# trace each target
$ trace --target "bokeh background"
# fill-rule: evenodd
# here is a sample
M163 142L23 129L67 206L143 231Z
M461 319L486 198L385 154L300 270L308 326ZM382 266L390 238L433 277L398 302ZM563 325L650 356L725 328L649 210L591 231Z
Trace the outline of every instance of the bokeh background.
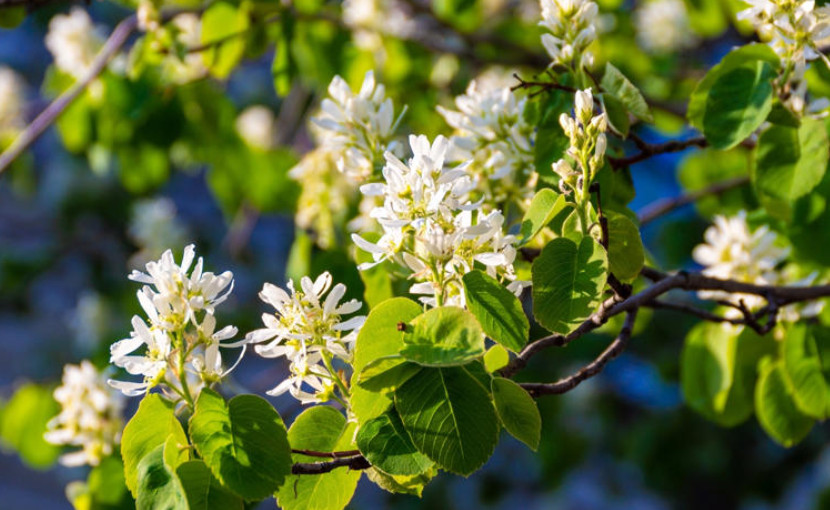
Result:
M50 128L11 171L0 177L0 399L8 399L26 383L57 385L64 364L89 359L106 365L109 344L129 334L129 317L138 311L134 284L126 279L127 272L171 247L177 252L193 241L211 270L232 270L237 284L229 304L220 311L220 320L246 331L256 328L264 305L255 297L265 280L283 285L295 233L290 205L224 195L216 165L183 162L174 155L159 176L142 158L91 149L70 153L56 128ZM772 442L753 420L733 429L722 429L685 407L679 385L679 354L691 320L668 311L645 318L627 351L600 374L566 395L541 398L544 438L537 454L506 436L485 468L467 479L442 474L426 488L422 499L388 494L364 480L349 508L659 509L680 508L801 509L827 507L830 470L827 426L818 426L797 448L785 449ZM376 67L398 104L411 104L403 131L424 132L431 136L448 130L431 109L435 103L449 105L453 96L462 92L471 77L488 68L488 60L502 60L496 48L476 63L409 45L386 46L384 59L351 58L357 44L345 34L331 40L342 48L342 60L298 81L286 99L276 96L271 71L273 48L245 59L226 82L206 80L191 87L194 102L223 97L221 107L236 113L251 105L264 105L277 115L277 135L286 148L271 152L264 161L232 160L244 179L267 167L277 173L275 187L291 195L285 172L311 145L305 124L335 71L345 75L354 87L366 68ZM639 134L650 143L690 136L672 110L681 105L695 80L733 46L749 40L730 21L737 3L697 0L684 5L693 40L662 54L634 34L641 2L602 2L605 29L600 55L623 68L651 99L663 104L656 129L639 129ZM0 509L70 509L63 490L67 482L85 478L85 469L53 465L55 450L24 460L7 443L0 455ZM15 69L25 80L24 114L30 121L54 96L45 84L52 59L43 42L50 18L68 7L55 3L37 9L17 28L0 31L0 64ZM688 254L700 240L710 213L745 191L738 189L717 202L685 207L644 227L643 240L653 259L664 268L694 268ZM630 205L635 212L662 198L675 196L692 186L707 161L681 153L654 158L631 168L637 194ZM566 374L600 352L611 337L599 333L537 358L522 378L544 380ZM247 355L234 373L230 391L261 394L276 385L284 374L283 362ZM514 1L505 7L517 21L500 31L545 59L536 33L519 33L533 24L534 6ZM96 2L85 8L106 31L132 11L113 4ZM168 137L171 119L141 124L134 140ZM0 429L6 434L43 426L43 421L24 422L7 411L0 415ZM302 408L292 398L271 399L288 424ZM134 166L151 176L137 183L123 177ZM43 406L44 421L54 409L33 395L31 406ZM420 93L427 83L437 92Z

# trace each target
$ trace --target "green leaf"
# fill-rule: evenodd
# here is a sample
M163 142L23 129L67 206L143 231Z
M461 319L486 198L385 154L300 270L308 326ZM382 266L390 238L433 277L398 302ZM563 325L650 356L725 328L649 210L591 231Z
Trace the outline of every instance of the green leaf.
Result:
M47 429L47 423L60 412L60 407L53 397L51 389L34 384L27 384L20 387L3 407L3 411L0 415L0 438L3 444L13 448L27 465L34 468L46 468L54 464L61 452L61 448L45 441L44 434Z
M290 16L283 16L280 21L280 29L275 42L275 52L271 70L274 83L275 91L279 97L286 97L290 91L293 79L296 73L296 65L293 61L290 49L290 42L293 37L294 27L294 18Z
M774 362L768 359L762 364L760 377L755 392L755 404L757 418L763 429L777 442L786 447L790 447L798 443L807 435L814 424L814 420L800 411L794 400L794 390L786 375L782 360Z
M422 369L420 365L411 362L399 355L393 355L376 359L365 366L358 376L358 385L372 392L386 392L393 391L411 377Z
M556 184L559 178L552 170L552 163L563 157L570 144L569 138L565 134L559 123L560 114L570 112L573 100L573 94L560 91L554 91L543 96L539 101L543 102L541 109L541 119L538 124L534 149L534 163L537 171L543 180Z
M611 97L617 102L627 111L640 120L652 123L653 119L646 102L644 98L637 87L632 84L625 75L610 63L607 62L601 84L603 91L604 89L603 102Z
M541 437L541 416L535 401L521 386L508 379L497 377L492 380L492 390L495 407L501 422L510 434L524 443L535 451L538 447Z
M438 473L438 469L433 465L427 472L416 475L390 475L374 468L370 468L365 471L368 479L387 492L413 495L421 497L423 489L428 482Z
M485 368L488 372L493 373L509 364L509 353L505 348L498 344L491 346L485 354L483 360Z
M390 407L388 411L382 415L366 422L359 430L357 436L357 445L360 451L373 466L390 475L415 475L423 473L430 469L434 463L416 449L399 416L394 407Z
M462 367L426 369L409 380L395 392L395 406L408 433L417 449L448 471L466 476L480 468L491 455L497 443L499 430L496 413L487 390Z
M814 418L824 420L830 417L830 337L827 330L819 327L811 327L801 324L794 324L787 327L786 335L783 344L783 367L787 376L793 385L795 402L802 412Z
M267 401L255 395L238 395L226 403L220 395L209 389L203 389L197 400L194 413L190 420L190 435L193 443L205 463L224 486L248 500L262 499L268 497L280 487L290 471L291 463L290 449L284 425L279 415Z
M405 298L395 298L383 302L372 309L360 331L356 342L352 366L353 372L351 382L350 411L361 425L370 419L381 415L391 403L391 399L360 387L357 382L360 372L371 361L383 357L397 354L403 345L403 332L399 330L399 324L406 324L423 312L422 307L413 301Z
M142 459L157 447L164 444L172 434L180 444L188 445L188 440L182 427L174 413L173 404L157 394L149 394L143 398L136 413L125 427L121 441L121 452L124 463L125 477L126 483L133 496L137 497L138 466Z
M608 260L610 272L623 282L628 282L636 279L645 262L644 251L639 229L627 216L617 213L613 213L609 211L607 215L608 229Z
M211 46L203 53L205 64L211 73L218 78L222 79L227 78L242 58L245 52L245 38L240 36L249 28L250 24L247 8L244 8L245 4L239 7L230 2L220 1L209 6L202 15L200 32L202 45Z
M533 238L560 212L568 205L565 196L557 193L549 188L543 188L535 194L522 220L521 227L521 244L525 244Z
M821 121L805 117L798 128L779 125L772 125L761 133L755 151L755 166L753 174L754 183L758 190L769 196L785 200L794 200L805 195L814 189L821 181L825 173L830 152L828 145L828 140L824 125Z
M773 97L772 81L780 59L766 44L751 44L733 51L724 57L720 63L712 68L698 84L691 96L687 116L692 126L702 131L711 145L718 149L727 149L733 147L748 137L762 124L772 109Z
M681 381L684 396L688 405L708 419L726 427L734 426L746 420L753 412L753 390L756 378L758 361L765 355L775 351L775 343L769 337L761 337L748 329L738 330L711 323L700 323L691 330L687 336L681 358Z
M185 492L189 510L243 510L245 501L222 486L212 474L204 462L196 460L183 463L176 469L176 473Z
M551 331L566 334L576 328L600 306L607 277L608 265L605 251L592 237L585 237L578 243L566 238L558 238L548 243L534 262L532 266L533 298L533 310L536 320L543 326Z
M0 8L0 28L7 29L11 29L15 28L22 23L26 16L26 7L21 5L22 6L12 6Z
M478 320L485 334L498 343L515 352L520 351L527 342L530 328L529 322L517 297L496 280L480 270L473 270L463 276L463 284L468 308Z
M449 366L462 365L484 354L484 339L481 327L472 314L458 307L445 306L429 310L412 320L404 333L404 345L399 352L403 357L422 366Z
M164 460L167 466L173 470L177 469L179 465L190 460L190 445L187 443L181 443L179 437L175 434L170 434L164 444L165 448L164 450L165 456Z
M85 507L91 510L98 510L135 509L135 502L130 496L125 483L123 463L117 455L103 458L100 463L91 470L86 483L86 489L83 495L86 501L82 502L72 499L73 505L77 508Z
M348 504L352 497L361 474L360 471L351 471L346 468L339 468L321 475L290 475L276 495L279 507L285 510L340 510ZM353 424L349 425L341 413L329 406L316 406L306 410L297 417L288 432L288 438L292 448L296 449L326 452L350 450L355 449L352 441L354 430ZM320 458L294 454L293 458L294 462L320 462Z
M188 505L184 490L179 480L164 461L164 445L158 445L139 462L136 472L137 476L137 491L136 506L137 510L179 510L188 509Z
M627 138L630 130L630 122L627 111L621 101L615 97L610 95L602 97L602 102L609 126L623 138Z

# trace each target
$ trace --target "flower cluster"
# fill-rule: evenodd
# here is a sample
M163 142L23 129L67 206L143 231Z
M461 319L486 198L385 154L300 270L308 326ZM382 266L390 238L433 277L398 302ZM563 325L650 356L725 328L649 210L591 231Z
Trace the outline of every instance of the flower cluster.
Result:
M22 106L24 102L23 93L23 82L20 76L10 68L5 66L0 66L0 149L8 143L22 130L25 124L23 116L23 110Z
M236 366L224 371L219 348L244 347L246 340L221 343L236 335L237 329L231 325L216 331L215 307L225 301L233 288L233 274L228 271L217 275L203 270L203 260L199 258L192 270L190 269L195 257L194 245L185 247L181 265L176 264L171 251L167 250L160 259L146 264L147 273L133 271L129 279L146 284L137 293L139 301L149 320L149 326L139 315L132 318L133 331L129 337L111 345L111 362L132 374L144 376L142 382L109 381L109 384L130 396L140 395L163 383L162 389L182 397L189 405L200 387L217 382ZM143 347L144 354L132 354Z
M87 12L78 7L73 7L69 14L60 14L53 17L49 24L49 30L45 38L45 44L54 57L56 67L78 80L85 78L103 44L103 37L93 24Z
M477 190L486 205L498 205L514 202L521 204L527 203L535 190L537 175L534 170L534 127L524 117L526 98L518 99L508 86L489 88L474 80L469 85L465 94L457 97L455 101L458 111L449 110L438 106L438 110L444 117L449 125L456 129L456 134L451 139L453 150L450 156L453 160L470 161L470 171L475 177Z
M403 112L395 119L393 101L385 96L385 86L376 83L373 72L368 71L359 92L355 94L341 77L335 76L328 88L330 98L324 99L321 104L322 113L311 120L324 131L327 146L330 150L338 153L337 168L355 183L365 182L373 176L382 164L384 151L395 151L394 132Z
M690 28L686 4L681 0L651 0L640 5L634 13L634 19L638 43L647 51L656 54L664 54L690 47L695 44L696 38Z
M124 401L122 396L107 386L105 377L88 361L84 360L80 365L65 365L61 384L54 392L54 398L61 406L61 412L49 422L44 437L50 443L61 445L82 446L81 450L65 454L59 459L65 466L98 465L103 458L113 453L120 439Z
M287 284L288 292L267 282L258 296L277 311L273 314L263 314L264 328L248 333L246 341L257 344L254 348L257 353L266 358L284 357L290 361L288 378L267 393L276 396L287 392L303 403L324 402L334 399L343 402L348 398L348 390L341 376L333 367L335 357L349 363L358 331L365 321L365 316L354 316L343 321L343 317L359 311L363 306L361 302L353 299L341 304L347 289L341 282L332 287L332 275L326 271L313 281L308 276L300 279L300 289L296 289L292 279Z
M487 214L478 210L482 202L472 203L466 198L475 186L465 165L449 170L443 165L450 144L447 139L439 135L431 145L425 136L411 136L409 141L414 156L405 164L390 152L386 154L387 162L383 169L384 182L362 185L362 194L383 198L383 204L372 211L371 215L381 226L383 234L374 244L357 234L351 236L358 247L372 254L374 262L361 264L358 269L364 270L390 259L412 272L410 278L416 281L409 291L425 296L420 298L425 304L436 306L448 304L466 305L460 278L478 263L492 276L510 282L507 287L518 293L525 283L516 280L513 265L516 255L515 236L504 234L504 217L500 211L494 210Z
M695 247L692 254L695 261L704 267L702 274L716 278L733 280L760 285L783 285L787 284L808 285L814 282L818 275L812 274L800 280L790 279L786 273L775 269L787 259L790 249L780 246L777 234L769 230L767 226L761 226L753 230L748 225L745 212L741 211L734 217L715 216L713 225L704 232L705 243ZM763 296L717 291L700 291L699 296L703 299L726 301L738 306L742 303L749 309L758 309L766 302ZM813 316L821 310L821 301L800 308L793 306L784 307L781 311L780 317L785 320L796 320L800 317ZM731 308L726 311L727 318L742 318L742 312L736 308Z
M190 48L195 48L201 46L201 21L198 15L191 13L183 13L174 17L169 24L165 25L168 33L159 35L161 31L156 31L155 35L164 39L172 38L172 45L176 47L176 51L169 52L162 60L162 72L165 79L176 84L185 84L204 77L207 73L203 53L196 51L189 51Z
M561 177L560 187L564 193L576 192L577 196L587 195L589 185L603 165L607 143L605 132L607 128L607 118L605 113L594 116L594 99L590 88L576 92L574 118L564 113L560 116L560 123L570 142L566 154L578 165L578 172L567 159L561 159L553 164L553 170Z
M593 66L593 55L588 51L588 47L596 38L596 25L598 14L598 5L590 0L540 0L542 12L542 20L539 25L545 27L550 33L543 34L542 42L552 60L552 65L561 65L573 70Z
M382 35L389 34L402 39L408 38L416 29L414 22L402 3L397 0L344 0L342 4L343 21L345 25L353 30L354 43L360 48L378 53L385 58Z
M807 83L805 77L808 61L823 58L830 66L830 61L821 52L821 48L830 42L830 6L815 8L814 0L742 0L750 6L737 14L738 19L749 20L763 38L768 39L770 45L782 59L783 68L779 94L787 99L786 103L793 112L801 115L807 107L806 102Z

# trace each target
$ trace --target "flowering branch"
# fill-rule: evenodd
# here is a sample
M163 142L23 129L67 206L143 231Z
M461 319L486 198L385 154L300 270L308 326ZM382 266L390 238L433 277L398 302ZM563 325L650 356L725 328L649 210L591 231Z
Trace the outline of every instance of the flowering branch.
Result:
M624 325L615 339L595 360L581 368L576 373L552 383L522 383L521 385L531 396L536 397L545 395L560 394L570 391L584 381L600 373L607 363L621 354L630 340L638 310L636 309L627 313Z

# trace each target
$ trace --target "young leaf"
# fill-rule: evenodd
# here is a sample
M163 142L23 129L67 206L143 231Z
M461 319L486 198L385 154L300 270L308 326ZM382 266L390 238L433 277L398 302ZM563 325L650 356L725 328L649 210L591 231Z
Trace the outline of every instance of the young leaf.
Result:
M474 270L464 275L462 279L468 307L479 322L485 334L503 346L515 352L520 351L527 342L530 328L528 320L524 313L521 303L515 295L493 278L480 270Z
M164 444L159 444L138 463L137 470L137 491L136 506L137 510L179 510L188 508L184 490L179 480L169 467L164 463Z
M609 212L607 216L608 226L608 256L609 270L620 280L626 282L634 280L638 275L644 264L644 250L638 227L627 217L622 214Z
M651 123L653 119L646 102L644 98L637 87L631 83L625 75L609 62L606 65L604 74L601 83L604 94L603 99L604 101L611 97L622 106L625 110L633 115L640 120Z
M625 107L620 100L615 97L610 95L602 96L602 102L604 111L607 117L608 123L613 130L624 138L627 138L630 130L630 121Z
M774 362L767 358L761 368L761 374L756 387L755 396L756 414L759 422L766 432L777 442L786 447L790 447L798 443L807 435L814 424L814 420L800 411L797 406L793 397L794 391L790 382L786 376L782 360Z
M560 212L566 207L567 203L565 196L557 193L549 188L543 188L535 194L522 220L521 227L521 243L525 244L533 238Z
M566 238L558 238L548 243L532 265L533 301L534 316L540 324L551 331L566 334L573 330L593 313L600 306L608 271L608 264L605 251L592 237L585 237L578 243Z
M810 328L802 324L795 324L788 327L783 346L783 366L787 376L792 381L795 401L799 409L806 414L814 418L823 420L830 417L830 338L826 329L815 327Z
M203 461L193 460L181 464L175 471L185 492L189 510L243 510L245 501L221 485L213 475Z
M171 435L179 444L186 445L188 441L184 431L174 413L173 405L158 394L149 394L143 398L136 413L127 424L122 435L121 444L121 452L124 463L125 477L127 486L136 498L137 492L138 465L145 456L159 446L164 444Z
M238 395L226 403L221 396L209 389L203 389L197 400L194 413L190 421L190 434L194 445L205 463L224 486L248 500L263 499L272 494L281 486L291 467L291 455L284 425L279 415L267 401L255 395Z
M279 507L285 510L341 510L350 502L362 473L341 468L321 475L289 475L276 495ZM306 410L297 417L288 432L288 439L292 448L312 451L329 452L354 449L353 441L354 427L347 424L345 417L331 406L316 406ZM294 462L320 462L321 458L295 454L293 458Z
M212 4L206 9L201 19L201 44L211 47L203 52L205 64L213 75L221 79L227 78L242 58L245 51L245 38L238 35L244 33L250 24L248 10L243 6L239 7L229 2L221 1Z
M490 373L494 373L504 367L509 363L509 354L507 350L499 344L494 344L485 354L483 360L486 371Z
M393 391L411 377L423 368L419 365L411 362L399 355L393 355L376 359L365 366L358 377L358 385L363 388L372 392L383 393Z
M403 345L403 333L399 328L400 324L405 325L423 312L422 307L413 301L405 298L395 298L383 302L372 309L359 333L355 346L353 362L353 373L351 383L350 410L360 424L383 413L391 403L391 399L383 395L361 388L358 383L359 374L368 363L378 358L397 354Z
M359 429L356 442L360 451L373 466L390 475L416 475L426 472L434 463L415 448L409 435L406 431L397 412L393 406L383 415L368 421Z
M425 369L408 381L395 392L395 406L408 433L417 449L446 470L467 476L482 466L492 454L498 439L498 428L497 417L488 391L462 367Z
M756 188L768 196L789 201L802 197L814 189L821 181L825 173L830 152L826 130L823 122L805 117L798 128L779 125L772 125L761 133L755 151L755 163L753 178Z
M404 345L400 352L403 357L422 366L452 366L465 364L484 354L484 339L480 325L472 314L460 308L452 306L445 306L429 310L411 321L404 335Z
M756 130L767 117L772 108L773 98L773 89L772 82L780 59L766 44L751 44L735 50L725 56L721 62L710 70L697 86L691 95L687 116L692 126L702 131L711 145L718 149L727 149L733 147L745 139Z
M424 473L416 475L390 475L374 468L370 468L365 471L368 479L385 491L398 494L407 494L421 497L424 486L440 471L434 466Z
M538 447L541 437L541 416L535 401L521 386L508 379L497 377L492 380L492 389L495 406L501 422L510 434L524 443L535 451Z

